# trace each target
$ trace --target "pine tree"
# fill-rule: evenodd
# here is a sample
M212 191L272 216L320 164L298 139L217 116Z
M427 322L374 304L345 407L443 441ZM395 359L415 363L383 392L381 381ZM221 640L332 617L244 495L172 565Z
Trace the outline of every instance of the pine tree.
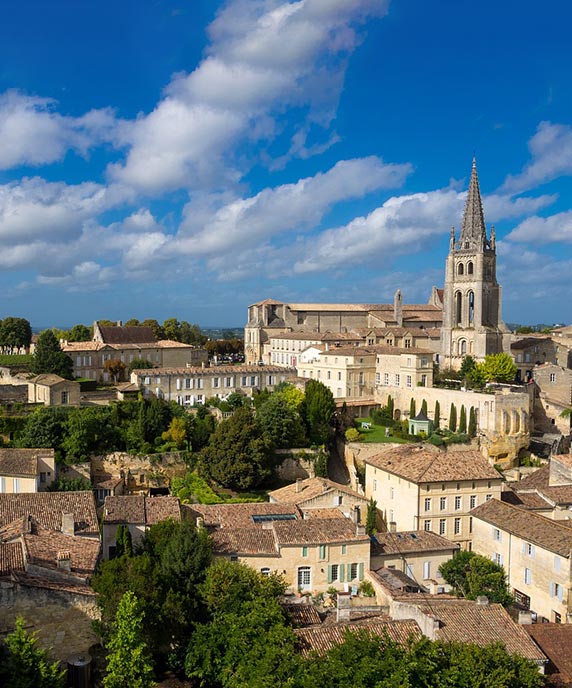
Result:
M452 403L451 405L449 417L449 430L452 432L456 432L457 426L457 411L456 406Z
M477 429L476 424L476 415L475 408L471 406L469 416L468 434L472 438L476 437L476 433Z
M421 409L421 413L425 415L427 418L427 401L424 399L422 402Z
M434 429L437 430L440 428L440 404L438 400L437 399L435 403L434 418Z
M377 503L372 497L369 502L367 507L366 524L366 533L371 536L377 532Z
M459 425L458 429L459 433L466 434L467 430L467 425L466 410L464 405L462 405L461 408L459 421Z
M129 591L124 594L119 603L110 641L108 645L107 672L103 682L104 688L150 688L155 685L153 678L153 669L149 653L142 632L144 615L140 608L137 598L133 592Z
M410 401L410 407L409 412L410 418L414 418L416 415L416 408L415 399L412 397Z

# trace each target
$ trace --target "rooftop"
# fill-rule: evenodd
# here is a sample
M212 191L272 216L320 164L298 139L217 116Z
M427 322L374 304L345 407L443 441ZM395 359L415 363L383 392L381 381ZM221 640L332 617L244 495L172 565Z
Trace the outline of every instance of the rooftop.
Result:
M178 368L157 368L136 370L132 371L139 377L158 377L162 375L174 375L187 376L200 375L204 376L209 375L218 375L251 374L270 373L295 374L295 369L281 366L269 365L242 365L236 366L226 365L206 367L197 366Z
M279 545L313 545L330 543L355 542L369 542L369 536L365 534L357 534L355 524L348 519L319 519L275 521L272 525Z
M150 497L142 496L123 495L119 496L109 496L105 499L103 520L104 524L119 523L126 523L151 525L169 518L180 521L181 517L180 503L177 497L164 496Z
M529 634L542 651L549 659L552 665L548 670L558 674L560 679L568 682L572 681L572 653L570 649L572 646L572 624L544 623L523 625L524 630Z
M538 514L533 511L529 511L495 499L491 499L476 507L470 512L471 516L484 521L533 544L564 557L570 557L572 546L572 532L570 528L556 521Z
M44 457L51 461L54 461L54 449L26 449L2 448L0 451L0 475L5 476L15 476L35 478L38 474L38 458Z
M62 525L62 514L67 513L73 513L76 534L95 536L99 537L99 526L94 497L92 491L83 491L81 492L52 492L9 494L0 494L0 529L5 527L20 519L32 516L39 525L48 530L55 531L61 531Z
M255 523L253 517L269 517L288 516L296 519L301 518L298 509L294 506L264 502L255 502L251 503L204 505L200 504L182 505L182 511L192 518L203 518L206 528L236 528L240 529L252 527Z
M547 499L554 504L572 504L572 484L568 485L564 484L555 486L550 486L550 464L546 464L533 473L519 481L511 484L511 488L519 497L523 499L526 492L535 493Z
M437 482L449 482L465 480L502 480L500 475L479 452L474 450L448 452L426 445L403 445L363 459L365 463L416 483Z
M110 344L147 344L157 342L152 327L142 326L109 326L99 325L99 329L103 342Z
M314 477L299 481L281 488L274 490L269 493L269 498L274 502L293 504L302 504L321 495L334 492L339 492L361 502L366 501L364 496L358 493L346 486L325 478Z
M415 531L410 531L379 533L372 539L372 554L377 556L395 554L419 552L427 552L459 549L459 545L431 531L419 530Z

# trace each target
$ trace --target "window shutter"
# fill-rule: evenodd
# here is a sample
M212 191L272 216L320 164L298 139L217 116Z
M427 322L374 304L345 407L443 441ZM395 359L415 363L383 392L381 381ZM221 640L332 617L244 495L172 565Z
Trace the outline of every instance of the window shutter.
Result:
M332 577L332 565L328 565L328 575L327 579L328 583L332 583L333 578Z
M358 576L360 581L363 581L364 577L364 564L365 563L361 562L359 564L359 572Z
M339 578L340 582L344 582L345 578L345 566L343 563L339 565Z
M554 597L554 583L552 582L550 582L550 597Z
M563 600L563 587L561 584L558 589L558 598L561 603Z

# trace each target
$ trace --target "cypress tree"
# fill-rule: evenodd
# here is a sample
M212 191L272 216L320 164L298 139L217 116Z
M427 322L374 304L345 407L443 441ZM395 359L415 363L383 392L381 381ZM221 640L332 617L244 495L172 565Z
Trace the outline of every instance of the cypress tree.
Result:
M459 433L466 433L467 431L467 425L466 410L464 405L461 406L461 407L459 423L459 428L458 426Z
M477 431L476 422L476 413L474 407L470 408L469 418L468 433L471 438L476 437L476 429Z
M421 413L423 413L426 417L427 415L427 401L424 399L422 402L421 409Z
M394 402L391 395L389 395L387 401L387 409L389 417L393 420L394 416Z
M115 557L118 558L122 557L125 554L124 547L125 540L124 535L125 528L123 524L119 524L117 528L116 535L116 544Z
M377 503L372 497L369 502L367 507L366 524L366 532L369 536L374 535L377 530L376 524L377 518Z
M449 417L449 430L452 432L456 432L457 426L457 413L456 406L452 403L451 405Z
M440 404L438 400L437 399L435 403L434 418L434 429L437 430L440 428Z
M129 557L133 556L133 552L132 537L128 525L125 525L123 531L123 540L122 538L123 546L123 555Z
M416 414L416 408L415 399L412 397L410 401L410 411L409 409L410 418L414 418Z

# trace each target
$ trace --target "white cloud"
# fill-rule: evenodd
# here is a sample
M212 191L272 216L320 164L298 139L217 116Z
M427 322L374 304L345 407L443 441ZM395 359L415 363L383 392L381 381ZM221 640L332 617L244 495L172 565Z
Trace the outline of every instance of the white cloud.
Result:
M536 197L519 197L515 198L508 195L496 194L486 195L483 201L487 220L494 222L501 220L521 217L530 213L533 213L556 202L558 198L558 194L547 195L543 195Z
M13 89L0 95L0 139L2 143L0 150L0 169L7 169L23 165L37 166L52 163L62 159L70 148L84 156L90 148L105 141L114 140L115 118L111 109L93 110L81 117L77 118L63 116L54 111L55 102L49 99L25 95Z
M532 157L531 161L519 175L509 175L506 179L500 190L504 192L514 193L537 187L560 176L572 174L572 126L557 124L545 121L539 124L536 133L530 140L528 146Z
M273 122L289 105L310 109L310 117L328 127L343 84L345 58L359 42L354 26L368 16L383 13L387 6L386 0L303 0L297 2L260 0L236 1L228 4L211 25L209 31L212 41L206 57L192 73L176 75L165 91L165 97L147 117L143 116L121 131L125 143L131 146L126 161L109 167L110 178L148 193L158 193L179 188L203 188L207 183L220 189L237 182L240 177L234 157L234 148L242 138L271 137L277 132Z
M528 242L538 244L543 244L559 242L568 243L572 243L572 211L566 211L547 217L534 216L526 219L513 229L507 237L510 241L521 242Z
M265 189L254 197L237 200L223 206L204 224L202 229L189 238L181 238L173 249L194 255L210 255L221 252L227 254L239 247L252 247L282 232L315 228L333 204L352 198L359 198L374 190L399 186L411 171L411 165L386 164L378 158L372 157L362 159L342 161L326 172L272 189ZM186 221L183 225L183 230L194 226L193 207L191 203L186 210Z

